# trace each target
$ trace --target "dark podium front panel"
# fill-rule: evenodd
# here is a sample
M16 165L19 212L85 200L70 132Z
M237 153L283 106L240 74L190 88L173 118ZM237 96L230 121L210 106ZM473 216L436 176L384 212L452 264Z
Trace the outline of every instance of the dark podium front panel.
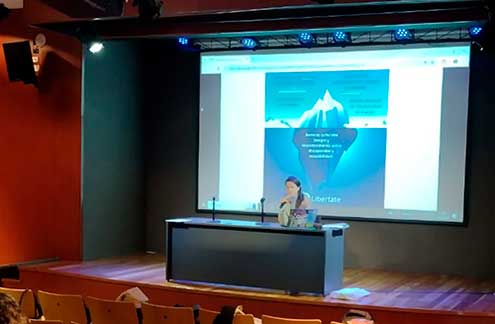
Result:
M286 290L292 292L305 292L327 294L332 290L342 288L343 256L343 228L327 226L322 230L304 229L291 229L282 227L277 224L259 225L254 222L223 220L214 223L202 218L187 218L167 221L168 244L167 249L167 280L194 281L256 287Z

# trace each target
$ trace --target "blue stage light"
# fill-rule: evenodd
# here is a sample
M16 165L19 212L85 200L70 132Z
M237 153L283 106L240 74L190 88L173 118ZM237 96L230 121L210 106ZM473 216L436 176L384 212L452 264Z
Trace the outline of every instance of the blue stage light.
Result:
M338 31L333 33L333 39L335 43L345 43L350 42L351 38L350 37L350 33L341 31Z
M315 42L315 38L311 33L305 32L303 32L298 35L298 39L302 46L310 46Z
M241 43L244 48L249 49L254 49L260 46L259 42L254 38L250 37L245 37L241 39Z
M408 41L413 39L414 37L413 33L411 30L404 28L398 28L394 33L394 39L397 41Z
M471 38L474 38L479 37L483 30L483 27L479 26L473 26L469 28L469 34Z
M189 44L189 38L182 36L177 39L178 44L182 46L188 46Z

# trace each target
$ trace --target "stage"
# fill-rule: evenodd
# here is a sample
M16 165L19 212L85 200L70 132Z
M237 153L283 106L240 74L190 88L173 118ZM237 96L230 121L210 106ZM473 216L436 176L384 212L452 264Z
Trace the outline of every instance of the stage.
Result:
M332 320L340 320L345 311L352 308L366 310L370 312L378 323L391 323L400 321L401 324L412 323L495 323L495 280L482 281L452 276L438 275L413 274L366 269L344 269L344 287L357 287L367 289L371 294L357 301L342 301L326 297L306 295L290 296L281 291L277 291L218 285L166 282L164 257L160 255L144 255L138 256L106 259L84 262L55 262L21 267L21 281L4 280L4 285L10 287L24 287L62 293L73 293L113 299L122 291L130 287L138 286L148 295L153 303L168 305L180 304L185 305L199 304L204 308L218 309L223 305L243 304L246 312L259 316L263 314L300 318L320 318L326 323Z

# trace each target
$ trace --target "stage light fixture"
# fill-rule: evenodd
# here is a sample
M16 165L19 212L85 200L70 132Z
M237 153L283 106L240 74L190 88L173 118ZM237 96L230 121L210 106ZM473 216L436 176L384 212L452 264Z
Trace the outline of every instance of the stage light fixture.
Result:
M197 44L196 44L195 40L185 36L181 36L177 38L177 47L182 51L189 51L196 52L201 50L201 47Z
M249 37L245 37L241 39L241 43L244 48L249 49L255 49L259 47L260 46L259 42L255 38Z
M303 32L298 35L298 39L301 45L310 47L311 46L316 42L315 38L313 34L307 32Z
M92 54L96 54L102 51L104 47L103 43L99 42L94 42L90 44L89 50Z
M479 26L471 26L469 29L469 34L471 38L476 38L480 36L483 30L483 27Z
M6 7L4 3L0 3L0 20L8 17L10 10Z
M185 37L186 36L182 36L178 38L177 41L180 46L188 46L190 41L189 38Z
M151 22L157 19L162 15L163 7L163 0L133 0L132 5L138 7L139 16L142 21L147 22Z
M338 44L347 43L351 42L350 33L341 31L338 31L333 33L333 39L335 43L340 43Z
M414 39L414 36L413 31L405 28L400 28L396 30L395 30L393 34L394 38L397 42L404 42L409 41Z

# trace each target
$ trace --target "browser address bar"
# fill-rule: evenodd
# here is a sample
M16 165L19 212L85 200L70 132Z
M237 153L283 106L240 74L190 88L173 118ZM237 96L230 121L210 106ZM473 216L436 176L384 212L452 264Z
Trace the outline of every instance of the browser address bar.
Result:
M231 66L225 67L225 70L230 71L242 71L265 70L270 70L291 69L311 69L334 68L340 68L338 69L347 68L359 68L368 67L371 65L357 64L310 64L306 65L257 65L235 66Z

